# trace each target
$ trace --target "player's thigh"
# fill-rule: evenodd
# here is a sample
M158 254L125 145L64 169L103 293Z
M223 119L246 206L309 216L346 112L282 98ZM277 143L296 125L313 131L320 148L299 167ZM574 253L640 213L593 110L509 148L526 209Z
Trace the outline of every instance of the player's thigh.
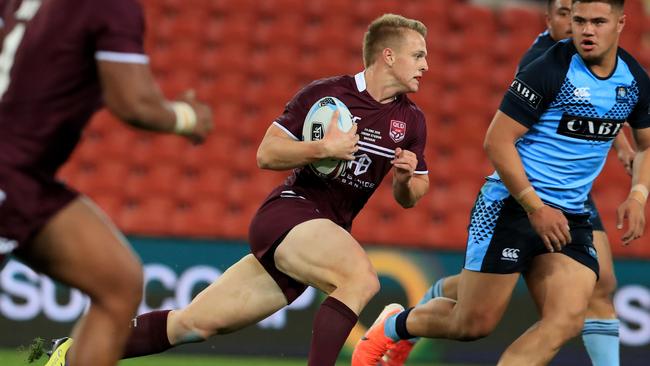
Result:
M350 284L356 279L361 279L374 276L376 279L376 274L365 252L356 240L345 230L328 219L314 219L302 223L296 226L290 231L278 246L274 255L276 267L281 271L297 281L314 286L326 292L332 291L346 282Z
M463 269L458 279L458 298L454 311L460 323L471 324L483 330L482 334L491 331L501 319L510 301L515 286L519 277L519 273L502 274L488 273L484 273Z
M606 232L602 231L593 231L593 242L598 255L598 261L600 270L599 274L599 278L596 284L595 292L608 296L616 289L617 283L614 271L612 254L608 238Z
M123 295L129 291L133 297L140 298L142 290L142 271L140 262L126 241L104 213L87 198L80 196L67 205L51 218L33 240L31 244L20 250L17 254L30 265L56 279L79 289L93 297L104 296L108 293Z
M581 324L596 281L596 275L592 269L561 253L549 253L535 257L529 270L525 275L529 290L540 312L543 319L553 318L561 322L567 322Z
M287 305L287 301L283 293L274 280L254 256L249 254L233 265L210 285L196 296L188 306L178 312L183 321L191 324L191 326L220 333L228 333L263 319Z

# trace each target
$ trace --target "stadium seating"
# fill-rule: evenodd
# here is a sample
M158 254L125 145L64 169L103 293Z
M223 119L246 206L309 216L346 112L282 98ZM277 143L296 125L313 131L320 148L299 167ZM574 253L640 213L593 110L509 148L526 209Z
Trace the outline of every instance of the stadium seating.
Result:
M199 96L213 105L216 129L204 146L193 146L180 138L136 131L119 123L106 111L99 112L94 118L71 162L63 168L60 177L90 196L129 234L246 239L250 218L269 191L287 174L262 171L255 166L256 147L271 121L282 112L285 103L305 82L335 74L353 73L362 69L361 41L368 21L383 13L394 12L421 19L428 27L429 67L420 92L412 97L426 113L429 133L426 151L432 190L414 209L402 211L392 198L389 181L382 185L354 224L354 232L360 242L454 249L463 248L468 216L478 189L491 168L482 149L483 136L523 53L545 26L541 11L523 7L486 8L459 0L414 1L334 0L144 0L148 30L146 44L154 73L166 95L174 98L189 87L195 87ZM620 166L612 156L593 191L614 244L619 243L614 226L614 212L629 185ZM650 63L650 21L640 0L627 2L628 21L621 44L649 67ZM613 244L615 255L650 255L650 245L625 248Z

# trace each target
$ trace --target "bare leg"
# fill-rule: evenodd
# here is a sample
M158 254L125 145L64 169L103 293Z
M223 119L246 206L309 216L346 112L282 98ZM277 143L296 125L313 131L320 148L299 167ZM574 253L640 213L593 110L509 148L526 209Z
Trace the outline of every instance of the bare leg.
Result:
M363 249L355 239L346 231L329 220L317 219L299 224L291 231L277 249L275 255L276 266L284 273L299 281L313 286L325 292L342 302L358 315L372 297L379 289L379 283L376 273Z
M87 313L76 325L72 335L76 340L68 354L68 365L96 365L100 366L115 365L120 356L129 330L127 326L134 314L141 299L143 280L141 266L124 239L105 216L87 198L78 198L53 217L37 236L32 245L18 253L28 264L62 282L79 289L90 297L91 305Z
M583 342L594 366L618 366L620 362L619 328L620 324L616 316L612 299L612 295L616 288L616 278L614 272L611 252L607 236L604 231L593 231L594 245L597 251L600 270L600 276L589 303L582 333Z
M499 361L498 366L523 365L532 366L545 365L554 357L564 343L579 333L582 328L588 301L592 294L596 278L594 273L587 267L560 253L551 253L538 256L533 260L530 271L526 275L527 284L535 302L541 312L541 320L530 328L512 344L506 350Z
M202 341L213 335L230 333L261 320L287 305L287 300L279 287L254 256L249 254L233 265L216 281L197 295L187 307L169 313L167 323L167 333L171 344L176 345Z
M411 312L407 320L407 329L411 335L432 338L442 338L462 340L474 340L488 335L500 320L508 304L517 281L519 274L489 274L463 270L459 276L458 291L458 299L456 303L444 298L436 298L423 305L415 307Z
M617 285L617 281L614 273L612 256L610 246L605 232L601 231L594 231L594 245L598 254L598 260L600 268L600 277L596 284L593 294L590 300L586 315L587 318L608 319L615 319L616 315L612 300L612 295L615 290Z

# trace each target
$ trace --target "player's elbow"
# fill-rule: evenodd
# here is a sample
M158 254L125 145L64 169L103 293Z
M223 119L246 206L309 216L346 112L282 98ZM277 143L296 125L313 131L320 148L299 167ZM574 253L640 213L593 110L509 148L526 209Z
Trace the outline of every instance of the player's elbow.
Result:
M269 154L266 153L263 145L259 145L261 146L257 149L256 160L258 168L263 169L271 169L272 165L270 160L269 158Z

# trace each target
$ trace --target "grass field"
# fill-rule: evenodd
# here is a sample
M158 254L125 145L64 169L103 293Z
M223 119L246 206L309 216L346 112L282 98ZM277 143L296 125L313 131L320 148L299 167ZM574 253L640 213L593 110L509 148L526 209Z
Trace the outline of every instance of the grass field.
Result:
M296 359L284 359L232 357L200 356L191 356L167 355L165 356L153 356L124 361L119 364L121 366L302 366L306 365L306 360ZM40 366L44 365L46 361L45 357L31 364L27 363L27 357L26 352L5 349L0 351L0 365L5 366L24 366L29 365L36 366ZM423 363L409 363L408 366L425 366ZM336 365L349 365L349 362L341 362ZM426 364L426 366L451 366L439 364L438 365ZM472 366L454 364L453 366Z

